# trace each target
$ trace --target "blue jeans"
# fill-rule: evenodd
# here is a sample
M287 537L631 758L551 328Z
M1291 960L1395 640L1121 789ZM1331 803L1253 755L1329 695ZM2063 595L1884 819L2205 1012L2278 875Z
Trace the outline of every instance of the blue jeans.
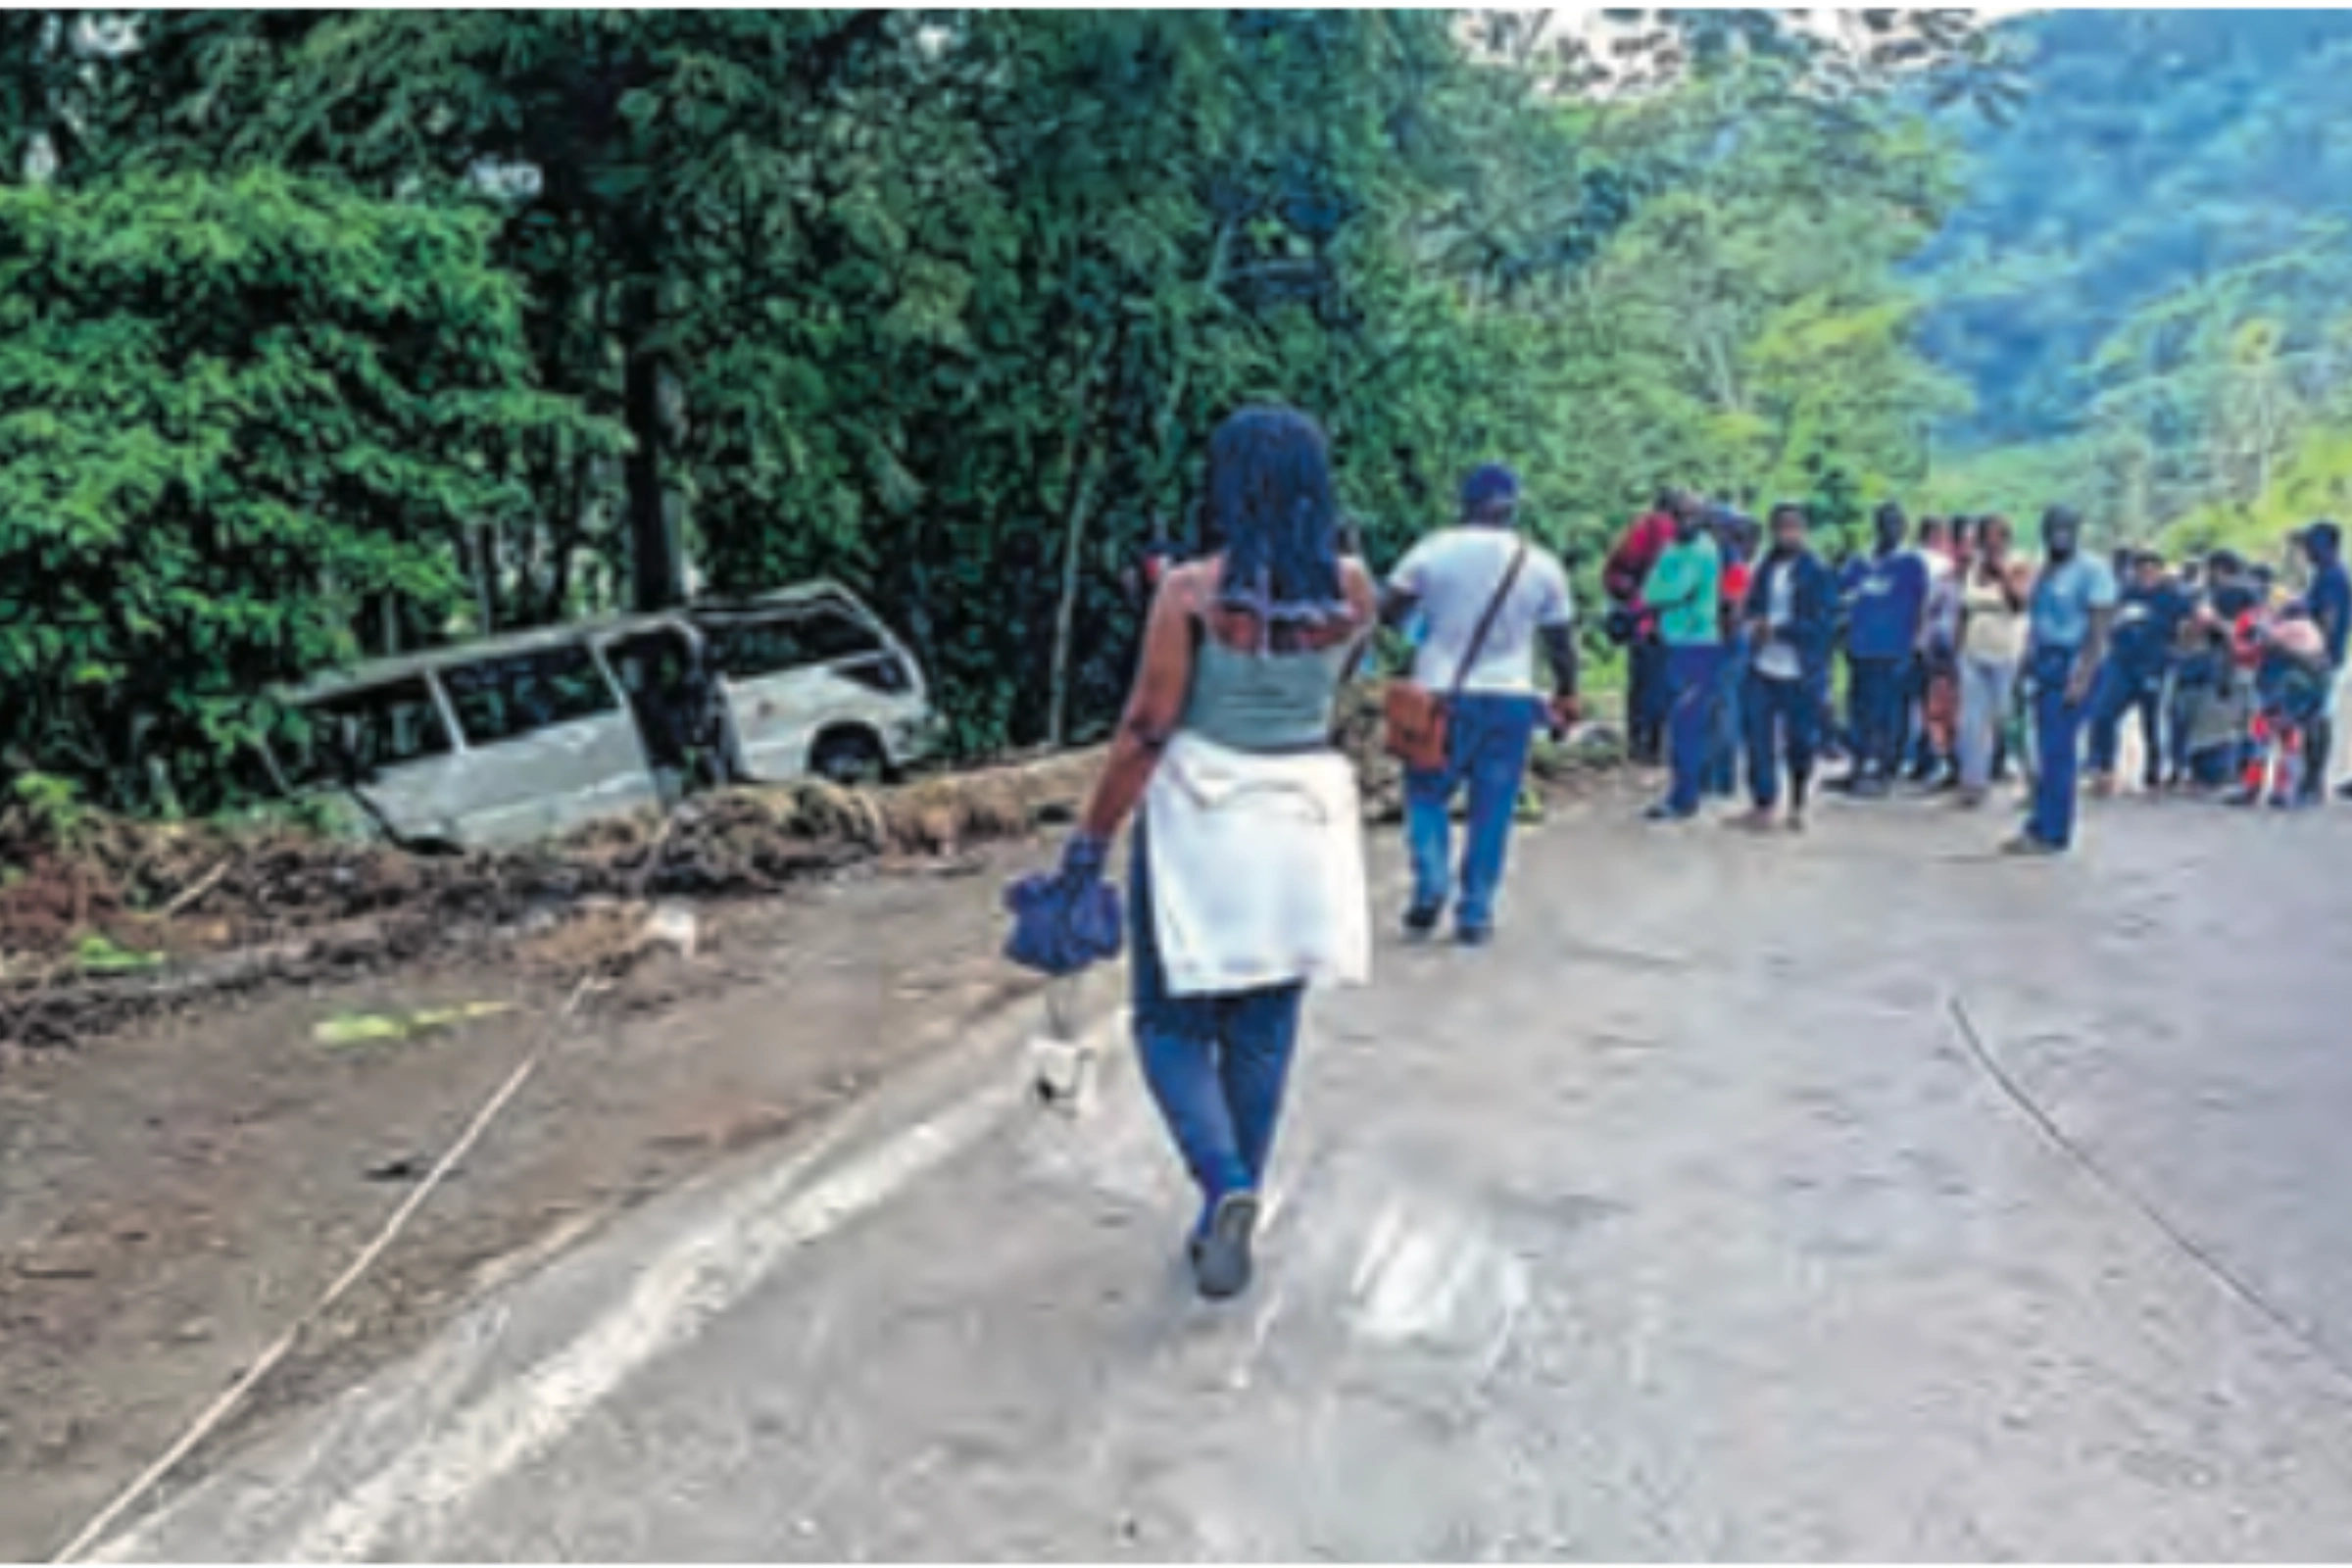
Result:
M1906 734L1906 688L1909 661L1904 658L1880 659L1849 656L1848 662L1854 741L1854 775L1891 779L1898 770Z
M1666 651L1653 633L1637 638L1629 647L1628 735L1630 751L1636 760L1655 760L1663 750L1663 734L1668 709Z
M1445 770L1408 770L1406 778L1406 836L1414 876L1413 908L1430 912L1444 908L1449 895L1450 805L1457 788L1468 786L1468 824L1462 858L1458 927L1476 932L1490 929L1527 759L1543 706L1533 695L1466 693L1451 703L1448 723L1448 760Z
M1743 711L1747 754L1747 777L1751 798L1759 809L1771 809L1777 803L1783 759L1789 776L1791 804L1800 812L1805 806L1817 743L1816 732L1826 706L1819 680L1801 676L1788 679L1767 678L1751 669L1746 678Z
M1296 983L1228 994L1170 996L1156 943L1144 825L1140 818L1134 837L1129 909L1132 1028L1145 1080L1201 1198L1200 1225L1204 1226L1217 1201L1230 1193L1258 1190L1263 1181L1298 1034L1304 987Z
M1678 815L1690 815L1697 811L1712 734L1717 682L1724 650L1717 644L1673 647L1668 648L1668 669L1671 706L1668 732L1671 779L1667 807Z
M2071 701L2066 690L2079 654L2076 649L2038 648L2030 657L2029 665L2034 681L2034 744L2036 765L2033 808L2026 831L2046 846L2063 849L2071 845L2076 814L2081 731L2088 704Z
M2136 709L2144 751L2143 773L2147 786L2154 789L2165 777L2163 737L2164 670L2128 667L2112 658L2101 669L2088 708L2088 764L2093 774L2111 774L2116 770L2122 722L2127 713Z

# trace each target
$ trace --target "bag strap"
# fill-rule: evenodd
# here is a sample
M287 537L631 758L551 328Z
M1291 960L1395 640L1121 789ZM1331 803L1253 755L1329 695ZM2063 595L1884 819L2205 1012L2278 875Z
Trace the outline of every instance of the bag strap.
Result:
M1494 621L1516 583L1529 553L1529 542L1523 536L1494 596L1487 606L1458 665L1448 693L1448 702L1459 698L1472 668L1478 661Z

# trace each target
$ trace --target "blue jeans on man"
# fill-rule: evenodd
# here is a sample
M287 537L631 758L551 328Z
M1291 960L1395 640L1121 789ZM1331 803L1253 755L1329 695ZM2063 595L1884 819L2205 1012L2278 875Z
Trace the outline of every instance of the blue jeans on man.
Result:
M1779 803L1779 782L1784 762L1790 781L1792 805L1800 810L1805 805L1826 701L1819 680L1803 676L1774 679L1752 669L1747 673L1743 702L1747 779L1751 799L1759 810L1770 810Z
M1495 898L1505 865L1509 837L1535 730L1544 711L1542 702L1531 693L1464 693L1449 705L1447 763L1444 769L1406 771L1406 833L1414 879L1412 910L1433 920L1450 897L1450 806L1456 791L1466 787L1468 815L1455 926L1466 937L1476 940L1492 930Z
M2101 667L2088 707L2088 766L2093 775L2113 775L2117 769L2122 722L2127 713L2137 710L2143 749L2143 783L2152 791L2160 786L2166 774L2164 738L2165 671L2161 664L2148 668L2113 657Z
M2036 766L2032 809L2025 832L2045 847L2060 850L2070 847L2076 818L2081 731L2089 705L2070 698L2069 685L2080 652L2073 648L2044 646L2034 649L2028 664L2033 684L2033 733Z
M1168 991L1156 941L1145 826L1140 820L1134 838L1129 908L1132 1028L1142 1074L1202 1200L1200 1228L1204 1228L1220 1200L1232 1193L1259 1191L1271 1152L1299 1027L1304 987L1296 983L1226 994L1173 996Z
M1679 818L1694 815L1698 810L1713 734L1718 675L1725 653L1719 644L1674 645L1668 648L1668 673L1671 704L1668 726L1670 784L1665 812Z
M1858 781L1866 778L1882 783L1892 780L1899 769L1907 728L1907 685L1909 659L1848 657L1854 745L1852 776Z

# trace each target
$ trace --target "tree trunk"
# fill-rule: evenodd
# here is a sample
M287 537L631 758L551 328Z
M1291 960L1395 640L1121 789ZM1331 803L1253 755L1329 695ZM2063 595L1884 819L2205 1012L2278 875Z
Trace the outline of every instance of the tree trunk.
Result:
M1048 746L1058 751L1065 739L1071 641L1080 577L1080 547L1086 515L1092 507L1101 472L1100 446L1094 439L1094 381L1122 340L1123 328L1103 338L1082 368L1074 382L1070 448L1071 490L1065 515L1060 583L1051 668Z
M652 342L660 321L660 293L649 243L642 245L623 289L620 325L624 356L623 418L633 444L625 467L633 608L642 613L675 607L683 598L682 564L664 500L661 461L662 448L661 365Z
M479 635L488 635L498 630L497 600L497 577L499 566L499 555L494 524L483 524L469 530L473 558L471 564L474 583Z
M1102 466L1097 450L1087 450L1077 456L1082 466L1065 520L1061 581L1057 607L1051 680L1048 749L1059 751L1065 741L1072 640L1076 600L1080 584L1080 549L1085 518L1091 509Z
M562 621L566 615L576 557L588 532L595 461L584 453L571 458L565 466L568 481L564 494L563 522L550 530L548 578L540 618L550 624Z

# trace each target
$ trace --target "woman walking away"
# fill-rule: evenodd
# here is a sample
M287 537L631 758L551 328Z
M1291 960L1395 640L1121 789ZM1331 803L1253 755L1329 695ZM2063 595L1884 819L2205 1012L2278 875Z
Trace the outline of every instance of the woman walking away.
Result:
M1982 521L1976 555L1969 564L1963 586L1959 666L1960 702L1958 745L1961 806L1975 808L1985 800L2001 736L2009 721L2026 642L2032 568L2014 554L2013 528L2006 517L1995 515Z
M1370 947L1357 788L1351 765L1332 745L1335 697L1374 621L1375 588L1360 563L1341 557L1325 437L1314 421L1288 408L1249 408L1227 418L1210 441L1207 503L1220 553L1170 571L1155 597L1128 709L1057 874L1017 886L1013 957L1063 973L1104 951L1102 942L1060 953L1052 933L1101 902L1109 839L1141 803L1131 860L1132 1024L1143 1074L1201 1199L1188 1248L1199 1291L1211 1299L1237 1296L1250 1279L1252 1235L1308 982L1365 980Z
M1802 831L1821 714L1825 710L1838 595L1835 573L1809 548L1805 511L1786 502L1772 511L1770 551L1757 565L1743 604L1749 653L1742 703L1752 812L1736 820L1757 830L1771 826L1784 758L1789 784L1788 829Z

